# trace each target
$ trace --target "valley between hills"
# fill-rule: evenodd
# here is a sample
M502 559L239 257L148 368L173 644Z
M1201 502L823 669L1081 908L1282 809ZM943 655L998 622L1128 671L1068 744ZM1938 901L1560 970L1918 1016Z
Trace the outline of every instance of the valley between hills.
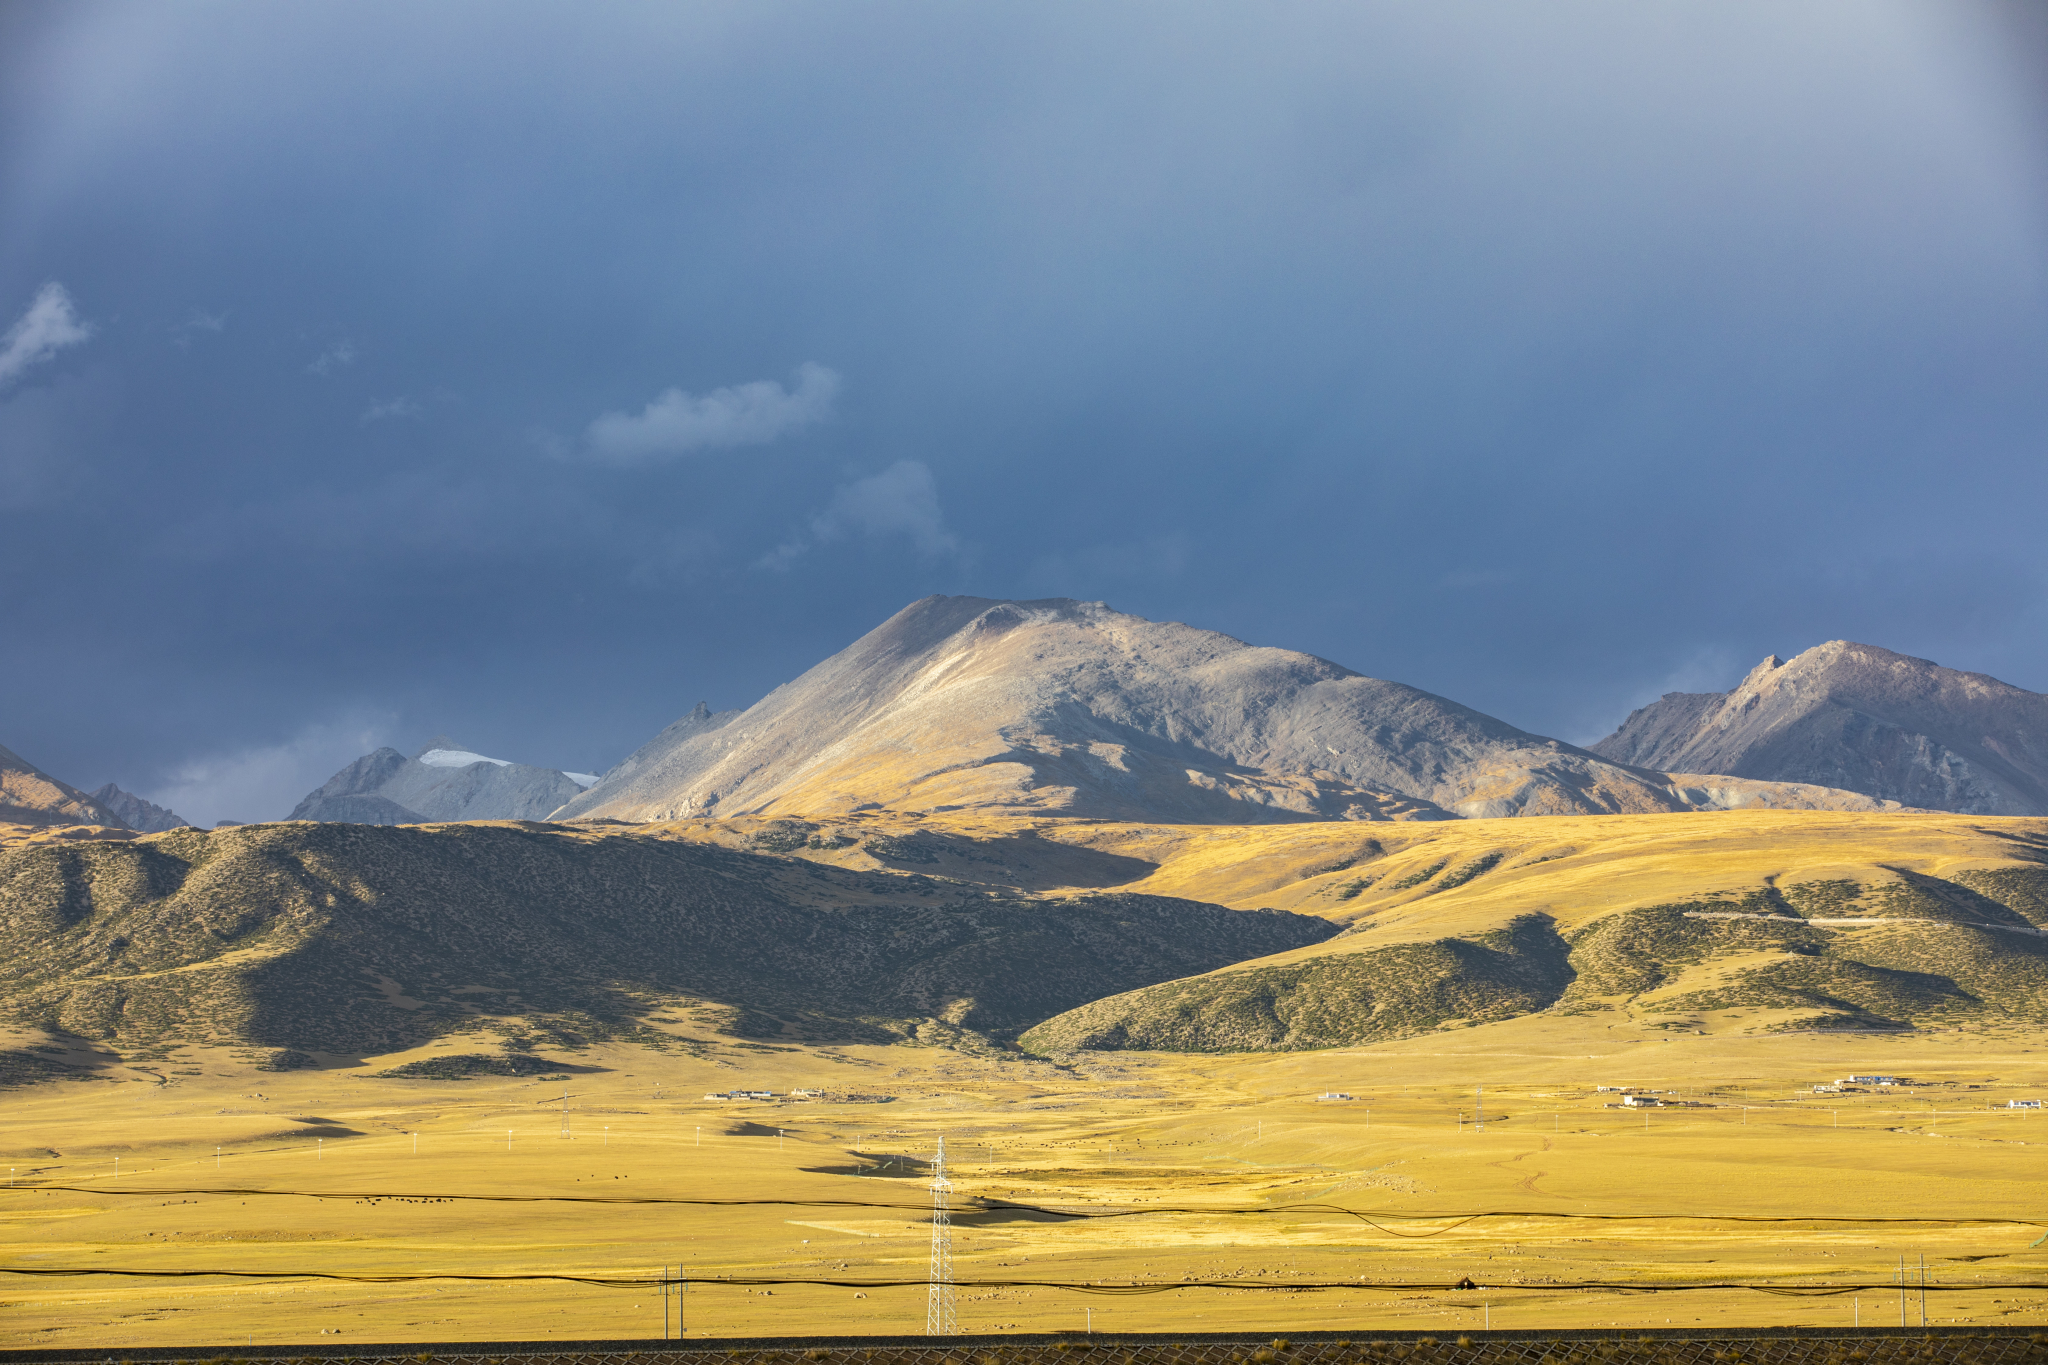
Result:
M1936 1267L1931 1322L2037 1321L2048 1299L2000 1285L2041 1279L2039 1111L2003 1107L2048 1089L2040 1041L2048 820L1760 811L1692 815L1230 827L861 813L829 819L373 827L290 824L27 846L5 856L8 901L72 919L58 954L9 941L6 998L58 1011L13 1013L0 1146L17 1184L0 1205L0 1263L33 1267L651 1277L660 1264L687 1266L689 1335L918 1332L925 1290L853 1282L922 1279L932 1149L944 1137L957 1196L955 1259L963 1331L1097 1330L1357 1330L1886 1322L1899 1306L1882 1288L1797 1300L1716 1285L1885 1285L1902 1253ZM549 1339L660 1335L653 1288L460 1278L395 1284L199 1278L15 1282L7 1289L6 1344ZM490 1202L461 1195L583 1196L823 1201L819 1207ZM620 924L662 918L649 887L720 913L626 942ZM1182 1282L1208 1286L1108 1300L1016 1281ZM1064 1210L1182 1209L1096 1223L999 1208L1001 1201ZM744 972L714 938L720 922L755 936ZM1649 1112L1619 1108L1619 1085L1664 1092ZM1900 1077L1899 1086L1813 1089L1865 1073ZM919 943L863 959L857 945L902 934Z
M1929 1323L2038 1322L2047 1306L2038 1108L2048 1088L2048 762L2034 738L2046 699L1978 675L1844 641L1762 664L1730 694L1670 694L1583 749L1316 658L1081 603L928 598L747 709L690 712L601 775L525 766L438 737L411 756L383 747L342 769L285 819L203 829L111 782L89 795L0 750L0 1153L12 1180L0 1202L0 1345L23 1346L577 1339L658 1335L668 1300L648 1277L682 1265L689 1336L916 1332L923 1326L933 1157L947 1143L962 1331L1429 1329L1890 1323L1900 1256L1929 1260Z

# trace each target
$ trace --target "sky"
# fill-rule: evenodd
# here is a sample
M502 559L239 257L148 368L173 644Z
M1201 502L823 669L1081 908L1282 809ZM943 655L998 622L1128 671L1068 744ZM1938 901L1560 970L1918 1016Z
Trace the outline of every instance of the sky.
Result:
M2021 0L1670 0L1666 3L862 3L196 3L12 0L0 28L0 743L79 787L115 781L201 822L276 818L356 754L446 734L483 754L601 772L696 703L744 707L924 594L1077 598L1307 652L1448 696L1536 732L1587 743L1666 690L1723 690L1762 658L1848 637L2048 691L2048 288L2048 32Z

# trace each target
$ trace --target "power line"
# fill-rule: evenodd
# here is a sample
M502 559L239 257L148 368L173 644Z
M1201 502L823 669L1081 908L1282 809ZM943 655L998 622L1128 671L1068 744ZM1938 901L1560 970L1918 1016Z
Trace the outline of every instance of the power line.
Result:
M1330 1214L1352 1217L1393 1236L1419 1239L1438 1236L1482 1219L1643 1222L1702 1222L1771 1225L1803 1224L1862 1226L2048 1226L2044 1220L1986 1216L1942 1217L1728 1214L1657 1212L1586 1212L1508 1209L1455 1212L1365 1210L1320 1202L1238 1207L1157 1205L1135 1208L1063 1208L979 1197L945 1205L948 1216L1019 1213L1072 1221L1119 1219L1161 1214L1230 1217ZM217 1196L306 1198L320 1200L537 1203L570 1203L633 1206L837 1208L932 1213L937 1205L896 1201L813 1198L715 1198L670 1196L317 1191L238 1188L146 1189L60 1185L0 1186L0 1193L64 1192L103 1197ZM1406 1222L1447 1222L1452 1225L1412 1234L1384 1226L1382 1219Z
M926 1336L952 1336L958 1334L950 1248L949 1199L954 1188L947 1176L942 1134L938 1140L932 1164L932 1182L931 1251L928 1278Z
M1140 1295L1204 1289L1303 1291L1455 1292L1479 1290L1532 1293L1585 1292L1640 1294L1743 1291L1793 1297L1823 1297L1897 1287L1895 1280L1789 1286L1726 1281L1571 1281L1538 1284L1423 1281L1405 1282L1350 1280L1277 1282L1241 1279L1106 1282L1003 1278L950 1282L957 1288L1041 1288L1102 1295ZM0 1267L0 1274L62 1278L102 1275L136 1278L227 1278L261 1280L308 1279L358 1283L402 1283L435 1280L490 1282L550 1281L616 1288L660 1287L662 1275L612 1276L538 1272L522 1273L409 1272L359 1273L314 1270L136 1269L112 1267ZM746 1287L804 1286L860 1289L929 1288L933 1282L925 1278L863 1279L725 1275L693 1278L694 1284ZM1925 1285L1928 1294L2048 1289L2048 1281L1999 1281Z

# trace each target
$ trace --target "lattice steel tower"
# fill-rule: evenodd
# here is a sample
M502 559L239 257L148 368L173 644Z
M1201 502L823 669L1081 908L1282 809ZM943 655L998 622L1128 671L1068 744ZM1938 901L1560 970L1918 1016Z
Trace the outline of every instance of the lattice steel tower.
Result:
M943 1139L941 1135L933 1161L931 1243L926 1335L931 1336L958 1335L950 1244L949 1201L953 1188L947 1177Z

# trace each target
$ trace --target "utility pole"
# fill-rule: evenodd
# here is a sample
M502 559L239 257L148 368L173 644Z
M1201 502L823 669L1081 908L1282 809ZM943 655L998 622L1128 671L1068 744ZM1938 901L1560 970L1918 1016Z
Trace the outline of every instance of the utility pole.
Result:
M1920 1324L1924 1329L1927 1324L1926 1305L1926 1293L1927 1277L1924 1253L1919 1255L1920 1287L1919 1302L1920 1318Z
M949 1198L953 1188L946 1174L943 1138L941 1134L933 1160L933 1179L931 1187L933 1203L926 1336L952 1336L958 1334L950 1246Z
M1475 1121L1477 1130L1484 1132L1483 1099L1483 1085L1476 1087L1475 1100Z
M682 1339L686 1334L683 1291L687 1283L681 1266L674 1267L673 1275L669 1266L663 1266L660 1275L664 1314L664 1339ZM673 1291L675 1302L674 1327L670 1328L669 1297Z

